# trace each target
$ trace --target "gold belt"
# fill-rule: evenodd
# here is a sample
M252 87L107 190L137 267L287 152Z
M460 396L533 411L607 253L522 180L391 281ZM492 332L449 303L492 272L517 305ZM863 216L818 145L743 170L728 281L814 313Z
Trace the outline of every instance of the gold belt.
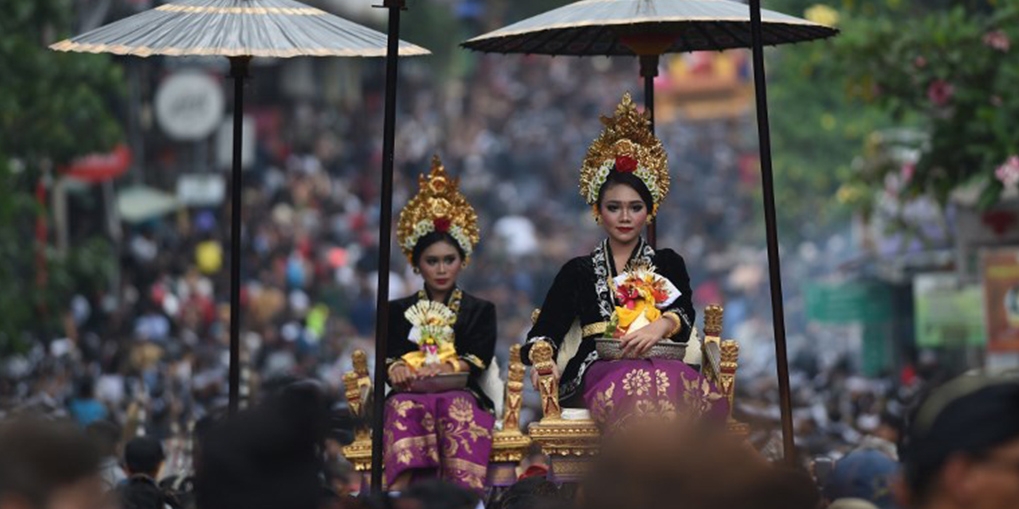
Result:
M582 336L586 338L587 337L595 335L600 335L604 334L610 322L601 321L582 326Z

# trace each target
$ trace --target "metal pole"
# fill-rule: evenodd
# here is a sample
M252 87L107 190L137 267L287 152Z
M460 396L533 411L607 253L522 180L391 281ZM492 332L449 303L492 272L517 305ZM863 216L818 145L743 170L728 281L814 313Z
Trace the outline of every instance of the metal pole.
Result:
M243 109L243 86L248 73L248 66L251 57L230 57L231 70L230 75L234 82L233 128L231 184L231 237L230 256L231 260L230 277L230 322L229 385L229 412L232 416L237 413L239 406L240 360L240 279L241 249L242 143Z
M659 55L655 54L648 55L640 55L640 73L644 80L644 87L645 109L649 114L651 132L655 133L654 100L654 79L658 74ZM647 226L647 240L652 248L656 247L656 226L653 222Z
M767 104L767 99L760 0L749 0L751 26L752 46L757 118L759 137L760 163L761 167L771 297L781 412L783 439L783 459L789 466L796 463L794 442L791 397L784 316L779 246L778 241L770 135Z
M387 381L385 365L389 318L389 282L391 247L393 176L395 136L396 94L398 62L400 14L405 5L403 0L384 0L383 7L389 9L385 94L381 199L379 234L379 259L376 326L374 384L372 418L372 456L371 491L375 494L382 493L384 417L384 388Z

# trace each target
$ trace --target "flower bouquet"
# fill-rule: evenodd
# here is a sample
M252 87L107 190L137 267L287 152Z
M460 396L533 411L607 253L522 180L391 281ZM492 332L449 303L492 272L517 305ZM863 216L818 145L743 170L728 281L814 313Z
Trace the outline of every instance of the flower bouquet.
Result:
M452 327L456 317L453 311L441 303L427 300L423 300L410 307L403 316L412 324L408 339L419 346L418 351L405 354L402 358L409 365L416 370L422 366L440 364L456 357L456 352L454 344L454 332Z
M611 289L615 299L616 305L602 339L597 340L597 347L600 358L611 360L624 358L618 340L630 332L646 326L662 316L662 311L680 297L681 293L669 280L655 272L655 266L643 264L630 267L621 274L611 280ZM685 345L663 341L654 346L643 358L659 358L682 359L685 352Z
M672 304L682 294L669 280L655 272L655 267L651 265L638 265L629 268L611 281L611 287L616 301L616 305L609 325L606 329L606 336L617 339L650 324L662 315L662 310Z
M418 350L404 354L401 358L414 372L427 365L437 365L458 359L455 347L453 326L456 316L450 308L438 302L422 300L407 310L404 316L413 325L407 338L418 345ZM468 372L459 373L441 373L433 376L414 378L404 389L411 392L430 393L461 389L466 386Z

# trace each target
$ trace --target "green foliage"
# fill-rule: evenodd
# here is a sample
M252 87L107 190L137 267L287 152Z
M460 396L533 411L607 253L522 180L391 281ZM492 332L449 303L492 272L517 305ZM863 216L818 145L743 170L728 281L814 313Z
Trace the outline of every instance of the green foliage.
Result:
M112 65L108 56L60 53L47 50L46 45L69 34L69 15L72 11L72 2L65 0L7 0L0 5L0 100L0 153L27 161L30 171L44 158L59 164L87 152L110 148L121 136L119 125L110 118L108 100L122 93L122 77L120 67Z
M47 45L69 35L73 3L69 0L6 0L0 3L0 98L0 257L0 311L0 355L27 347L26 337L51 335L59 331L61 315L73 293L94 291L104 285L115 267L116 259L108 242L94 238L62 256L34 242L34 229L38 218L45 217L45 210L34 198L35 185L44 174L44 168L55 168L77 156L111 148L121 137L121 129L111 113L109 102L122 94L121 70L106 56L57 53L49 50ZM47 266L46 278L41 277L36 268L40 258Z
M863 107L851 99L844 84L847 78L844 61L839 56L839 46L848 29L840 26L845 31L834 39L784 46L767 52L768 91L776 199L780 233L789 240L816 238L844 225L850 213L859 203L845 200L847 194L838 192L853 174L852 164L870 133L893 124L890 116L877 106ZM782 0L764 3L766 8L801 17L819 2L810 0ZM759 225L753 225L755 231L764 231ZM840 2L827 2L841 8Z
M1012 53L1012 44L1019 42L1019 0L1000 0L996 2L959 2L948 8L932 9L924 2L906 2L910 21L903 24L902 17L849 17L839 49L847 74L847 82L855 98L884 109L897 119L917 119L928 136L928 142L922 145L915 173L902 192L908 197L929 192L943 204L955 188L974 183L984 186L981 206L990 206L998 201L1002 187L994 175L994 170L1019 150L1019 138L1015 134L1015 118L1019 117L1019 99L1014 92L1019 74L1019 62Z

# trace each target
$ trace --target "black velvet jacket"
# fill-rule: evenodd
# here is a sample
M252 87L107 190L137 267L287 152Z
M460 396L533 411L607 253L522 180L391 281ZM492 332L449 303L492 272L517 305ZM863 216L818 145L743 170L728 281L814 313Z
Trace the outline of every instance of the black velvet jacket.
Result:
M614 299L608 287L608 279L617 276L608 242L604 241L589 255L575 258L566 263L557 275L546 297L537 320L528 335L528 339L521 352L523 361L529 364L530 346L542 339L550 341L557 355L567 333L577 320L582 328L583 339L577 352L568 362L561 376L559 390L560 401L566 406L581 406L578 396L582 393L584 372L598 358L593 339L602 337L615 305ZM683 322L683 326L671 340L685 343L689 338L695 318L690 280L683 258L671 249L653 250L642 238L630 256L630 261L643 259L655 265L658 274L668 279L678 288L682 295L663 312L675 312Z
M467 387L475 396L481 406L489 410L493 409L493 402L481 391L480 379L494 355L497 334L495 306L490 302L461 291L462 295L454 329L454 343L458 356L470 366L470 370ZM413 295L390 302L389 329L388 333L386 369L403 355L418 350L418 345L408 339L412 327L403 314L420 299L420 292ZM446 305L452 304L447 301Z

